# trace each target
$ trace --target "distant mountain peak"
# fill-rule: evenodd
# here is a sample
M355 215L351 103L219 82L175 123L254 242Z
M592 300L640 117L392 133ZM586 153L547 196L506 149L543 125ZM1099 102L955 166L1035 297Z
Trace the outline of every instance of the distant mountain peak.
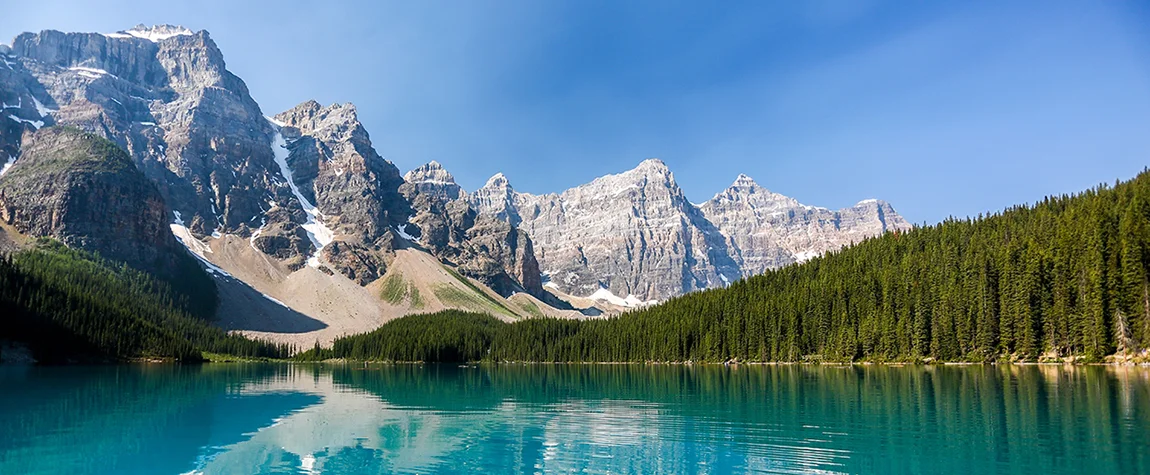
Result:
M153 42L157 42L178 36L188 36L196 34L191 30L182 26L166 24L149 26L143 24L139 24L132 28L115 33L105 34L104 36L115 38L141 38Z
M668 166L661 160L657 158L649 158L642 161L636 168L636 170L647 170L661 172L669 172Z
M404 180L409 183L421 183L447 185L456 185L453 175L444 168L438 162L434 160L409 171L404 176Z
M730 188L743 188L758 187L758 185L752 178L747 175L743 174L739 174L735 180L732 184Z
M509 181L505 175L501 172L494 175L488 179L484 187L487 188L502 188L510 186Z

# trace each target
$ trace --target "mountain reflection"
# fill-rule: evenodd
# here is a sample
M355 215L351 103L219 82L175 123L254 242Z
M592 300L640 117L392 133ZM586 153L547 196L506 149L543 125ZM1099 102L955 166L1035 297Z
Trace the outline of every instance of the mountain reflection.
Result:
M203 367L137 366L102 368L41 368L0 371L5 392L0 399L0 473L186 473L219 474L288 473L363 474L394 473L970 473L974 472L1145 473L1148 468L1146 427L1150 426L1150 368L773 366L732 368L675 366L581 365L417 366L208 365Z

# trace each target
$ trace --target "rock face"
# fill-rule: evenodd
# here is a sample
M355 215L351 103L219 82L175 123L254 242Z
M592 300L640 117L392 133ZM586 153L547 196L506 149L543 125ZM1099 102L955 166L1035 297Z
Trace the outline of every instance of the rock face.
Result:
M291 168L295 183L303 195L325 215L334 218L328 223L337 233L356 237L362 244L379 247L377 240L390 233L393 227L406 223L411 209L398 190L404 181L395 165L382 158L374 149L368 134L358 119L355 106L351 104L334 104L324 108L314 101L308 101L275 116L275 120L280 124L290 152L287 161Z
M605 289L617 296L632 296L640 301L659 300L690 291L707 288L742 275L728 251L725 238L686 198L663 161L652 159L625 173L606 176L559 194L533 195L514 192L503 177L497 176L470 196L471 201L483 214L498 217L510 223L516 223L531 236L542 268L554 284L569 294L588 296Z
M393 256L396 227L406 224L411 211L409 204L398 190L403 181L396 166L381 157L373 148L369 135L358 119L355 106L351 104L335 104L325 107L314 101L306 101L291 109L276 115L273 120L283 141L286 154L279 166L286 167L285 179L290 181L289 187L300 195L295 198L314 224L303 223L315 248L322 248L320 256L336 270L363 285L381 277L386 271L386 262ZM339 245L326 246L333 238ZM317 264L320 259L310 261Z
M125 262L137 268L172 279L186 270L190 258L168 229L169 213L155 185L138 171L130 157L112 143L98 136L72 128L49 127L27 134L20 160L0 176L0 218L24 234L53 237L68 245L96 252L106 258Z
M408 172L401 190L410 201L416 213L410 222L415 226L403 227L403 231L440 259L458 266L461 273L476 279L505 296L520 291L543 298L544 294L541 284L541 276L531 240L526 233L505 221L491 216L480 216L465 198L463 192L452 175L434 161Z
M804 205L794 199L763 188L746 175L740 175L731 186L700 206L705 216L730 238L745 277L797 262L802 262L811 258L889 231L909 230L911 226L888 203L877 200L864 200L852 207L835 211L824 208Z
M699 207L687 201L665 164L653 158L624 173L606 176L558 194L536 195L515 192L502 174L495 176L467 198L481 213L520 227L530 235L543 270L552 284L564 292L580 296L603 296L610 300L633 305L644 301L661 300L690 291L726 285L733 280L801 261L887 231L911 228L886 202L870 200L840 211L802 205L794 199L765 190L745 176Z
M247 236L261 219L284 229L284 237L298 234L296 228L306 220L303 212L293 199L274 161L271 143L276 129L266 121L243 81L227 70L222 55L206 31L193 32L183 28L165 25L150 28L141 26L122 32L109 34L45 32L20 34L13 42L10 55L5 56L6 73L0 73L0 98L21 105L15 116L24 120L0 120L0 149L9 154L18 141L10 131L13 121L26 128L55 124L72 125L107 138L129 152L140 170L157 185L169 207L181 213L190 231L199 237L218 232ZM296 255L308 248L305 242L271 248L275 254ZM283 213L267 213L273 201L285 209Z

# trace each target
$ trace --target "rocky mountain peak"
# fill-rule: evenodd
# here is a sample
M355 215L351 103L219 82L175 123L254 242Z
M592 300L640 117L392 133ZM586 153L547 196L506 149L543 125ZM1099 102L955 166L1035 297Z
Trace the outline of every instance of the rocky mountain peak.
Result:
M669 175L671 172L668 166L661 160L657 158L650 158L642 161L631 171L646 174Z
M456 185L453 175L444 168L437 161L432 161L407 172L404 176L404 180L409 183L418 184L430 184L447 186L452 185Z
M284 126L293 127L299 135L312 135L325 129L326 135L341 136L349 138L355 135L363 135L366 140L367 133L358 119L356 107L352 103L334 104L324 107L314 100L309 100L301 103L293 108L275 115L273 121Z
M759 185L750 177L744 174L739 174L736 179L730 187L731 188L755 188Z
M508 180L506 176L501 172L497 173L488 179L483 188L511 188Z

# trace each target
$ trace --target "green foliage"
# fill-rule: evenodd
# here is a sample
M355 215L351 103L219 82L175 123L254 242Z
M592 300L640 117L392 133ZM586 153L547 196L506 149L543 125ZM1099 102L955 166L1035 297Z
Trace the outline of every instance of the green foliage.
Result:
M474 296L469 296L468 299L473 300L477 297L482 299L495 309L496 313L501 313L513 318L518 318L517 314L501 302L479 288L475 285L467 278L460 274L455 270L446 266L442 267L457 280L463 284L475 294ZM438 297L441 289L437 287L434 291Z
M1129 182L1099 187L1074 196L1050 197L1033 206L1016 206L1004 212L975 219L948 219L940 224L871 239L836 253L733 283L729 287L688 294L656 306L609 319L580 321L541 318L506 324L476 324L480 316L455 313L408 317L400 320L406 340L403 352L395 351L397 329L386 325L376 332L340 339L333 350L336 358L421 360L430 350L419 347L422 338L434 343L436 357L525 361L913 361L929 358L948 361L1030 360L1073 357L1078 361L1097 361L1117 351L1139 351L1150 346L1150 171L1144 172ZM455 341L468 341L467 349L442 346ZM490 340L489 352L472 346Z
M54 241L42 240L36 248L0 258L0 339L27 342L39 361L97 360L102 361L144 357L172 358L181 361L202 361L201 350L250 357L288 357L291 348L229 334L185 310L187 296L173 289L171 285L125 265L103 260L93 254L68 248Z
M407 316L388 322L372 332L336 339L331 350L321 349L317 343L315 348L296 357L301 360L321 360L335 358L366 360L441 362L480 360L484 358L496 333L504 324L490 315L463 312L455 310L447 310L435 313Z
M401 275L397 274L392 274L387 277L382 284L383 288L381 291L381 298L386 301L392 304L399 304L405 299L407 292L407 285Z

